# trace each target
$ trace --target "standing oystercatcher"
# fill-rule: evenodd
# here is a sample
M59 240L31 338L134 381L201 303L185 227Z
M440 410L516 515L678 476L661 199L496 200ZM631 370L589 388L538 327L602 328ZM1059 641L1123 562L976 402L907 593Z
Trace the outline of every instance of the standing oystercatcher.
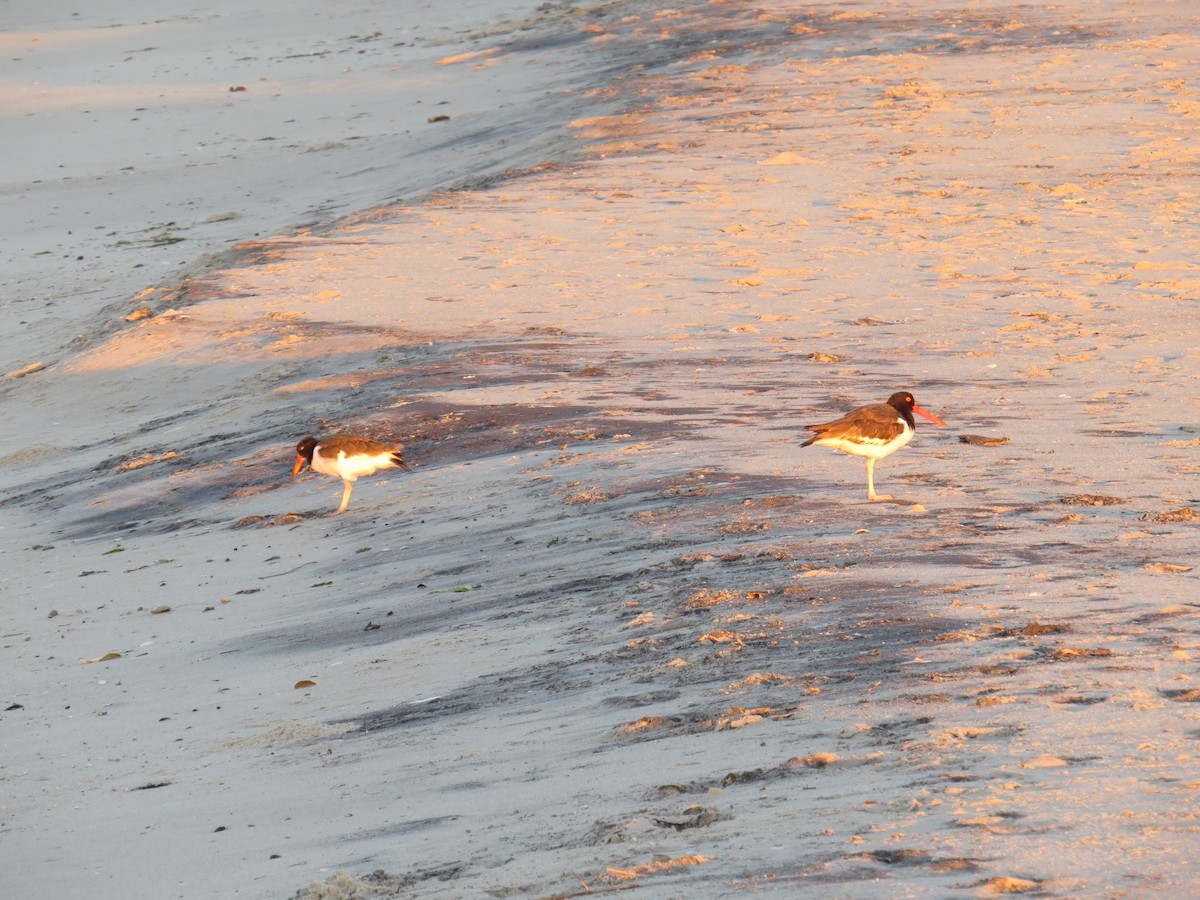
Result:
M354 481L361 476L374 474L378 469L396 466L406 469L412 468L402 459L403 444L387 445L359 436L335 436L318 441L310 436L300 441L296 448L297 456L292 475L292 480L307 465L317 472L342 478L345 488L341 504L335 514L341 514L348 505Z
M868 499L872 501L893 499L887 495L876 495L873 482L874 463L907 445L915 433L914 412L940 426L947 424L943 420L917 406L911 393L903 391L892 395L887 402L860 407L842 418L831 422L804 426L817 433L800 446L804 447L814 444L826 446L852 454L865 457L868 485Z

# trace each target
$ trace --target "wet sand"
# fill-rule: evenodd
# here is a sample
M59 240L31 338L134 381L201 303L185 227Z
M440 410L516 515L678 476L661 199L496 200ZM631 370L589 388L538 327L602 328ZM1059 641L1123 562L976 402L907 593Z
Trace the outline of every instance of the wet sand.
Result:
M629 50L603 97L613 112L574 120L572 158L238 248L230 263L168 289L150 314L44 371L8 382L8 403L54 405L63 421L6 453L6 666L4 846L14 890L268 897L566 897L623 888L647 896L1177 896L1196 890L1197 523L1200 432L1194 225L1197 22L1173 6L979 4L949 14L899 3L717 5L644 12L588 25L587 40ZM804 428L902 388L946 420L876 467L876 486L896 501L868 504L862 460L800 444ZM332 518L342 486L318 475L286 482L297 438L340 430L403 441L416 470L360 481L347 514ZM632 63L645 48L674 47L679 62L647 74ZM110 410L110 434L72 430L89 411ZM155 865L115 864L116 848Z

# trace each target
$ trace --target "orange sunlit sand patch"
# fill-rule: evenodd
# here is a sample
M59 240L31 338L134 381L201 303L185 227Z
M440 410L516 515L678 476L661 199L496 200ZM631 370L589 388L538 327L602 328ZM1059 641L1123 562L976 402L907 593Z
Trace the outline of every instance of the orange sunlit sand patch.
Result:
M609 867L604 875L600 876L598 880L611 882L632 880L646 875L659 873L676 869L683 867L702 864L710 861L708 857L701 855L691 855L639 865L626 869Z

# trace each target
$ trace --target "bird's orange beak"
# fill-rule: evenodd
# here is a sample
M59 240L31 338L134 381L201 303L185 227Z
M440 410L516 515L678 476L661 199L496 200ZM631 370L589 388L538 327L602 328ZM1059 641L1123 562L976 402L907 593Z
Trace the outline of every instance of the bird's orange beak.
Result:
M913 411L937 425L941 426L945 426L946 424L941 418L925 410L914 404L913 407Z
M295 477L301 470L305 463L304 457L298 455L291 474L291 478L293 481Z

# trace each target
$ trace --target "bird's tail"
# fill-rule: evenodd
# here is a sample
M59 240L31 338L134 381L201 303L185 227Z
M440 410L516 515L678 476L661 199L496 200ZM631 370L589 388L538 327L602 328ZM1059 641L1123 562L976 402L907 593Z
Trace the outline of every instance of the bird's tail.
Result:
M391 460L394 465L403 469L411 471L412 466L403 459L400 451L396 450L391 455Z

